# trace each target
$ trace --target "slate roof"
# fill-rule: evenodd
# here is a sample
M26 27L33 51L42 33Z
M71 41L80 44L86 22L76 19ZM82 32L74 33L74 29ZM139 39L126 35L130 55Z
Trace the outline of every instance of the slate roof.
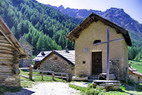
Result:
M67 39L68 38L71 40L75 41L75 39L79 37L80 33L81 32L88 27L91 23L99 21L103 22L104 24L109 26L115 29L116 29L117 34L118 33L121 33L123 36L127 44L127 45L132 46L131 40L129 35L128 31L121 27L117 25L106 19L105 19L102 17L94 13L91 14L79 25L67 35Z
M75 50L68 50L68 52L65 50L56 50L52 51L43 51L39 53L33 60L34 61L38 61L37 65L36 63L36 68L38 64L39 65L41 62L42 64L42 61L46 59L46 58L52 54L55 54L61 57L69 63L73 64L74 66L75 62ZM42 52L44 52L45 55L42 55Z
M142 74L132 67L129 67L129 74L139 76L137 77L142 77Z
M42 60L53 51L43 51L45 55L43 56L41 53L41 52L32 60L34 61L38 61L38 62Z

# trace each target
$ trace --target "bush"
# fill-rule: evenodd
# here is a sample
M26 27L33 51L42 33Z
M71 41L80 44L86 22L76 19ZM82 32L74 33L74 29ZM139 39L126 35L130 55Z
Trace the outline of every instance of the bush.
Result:
M93 84L89 84L88 87L82 87L71 84L68 86L77 90L81 91L82 95L101 95L101 93L105 92L105 90L100 88L95 88L94 89Z
M86 95L102 95L100 94L106 91L104 89L96 88L88 88L85 92Z

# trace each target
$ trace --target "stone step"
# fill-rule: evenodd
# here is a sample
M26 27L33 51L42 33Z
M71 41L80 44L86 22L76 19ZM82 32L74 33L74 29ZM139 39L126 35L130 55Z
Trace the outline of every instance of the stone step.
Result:
M98 79L98 75L92 75L94 76L89 76L88 79Z
M93 82L91 81L96 80L98 79L98 75L92 75L94 76L89 76L88 79L89 82Z

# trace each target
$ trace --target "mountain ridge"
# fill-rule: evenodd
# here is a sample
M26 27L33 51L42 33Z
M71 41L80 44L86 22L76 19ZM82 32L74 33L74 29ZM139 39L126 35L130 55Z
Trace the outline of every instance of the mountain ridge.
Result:
M135 20L126 13L125 12L123 9L119 8L113 8L113 7L104 11L95 10L89 9L91 10L85 9L77 9L67 8L69 7L65 8L64 7L63 5L58 6L60 7L53 6L48 4L47 6L52 7L56 9L57 9L64 14L65 14L71 17L82 19L82 20L89 16L89 14L94 13L95 13L103 17L108 20L109 20L114 23L128 30L134 35L139 35L137 36L142 37L142 24L141 24L137 21Z

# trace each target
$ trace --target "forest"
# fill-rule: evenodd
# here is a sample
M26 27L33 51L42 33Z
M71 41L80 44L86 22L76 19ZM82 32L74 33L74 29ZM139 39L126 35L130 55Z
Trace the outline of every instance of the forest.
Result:
M67 45L68 49L74 49L74 43L70 41L66 38L66 35L80 23L81 23L82 19L73 18L63 14L59 11L51 7L49 7L43 4L39 3L35 0L1 0L0 5L0 15L4 20L7 24L18 40L20 37L24 37L34 48L34 52L33 53L34 55L38 54L41 50L59 50L67 48L66 47ZM138 40L132 40L133 44L133 46L131 47L129 47L129 60L132 60L141 61L142 57L142 47L141 43L142 39ZM132 34L131 33L131 38L137 38L137 36Z

